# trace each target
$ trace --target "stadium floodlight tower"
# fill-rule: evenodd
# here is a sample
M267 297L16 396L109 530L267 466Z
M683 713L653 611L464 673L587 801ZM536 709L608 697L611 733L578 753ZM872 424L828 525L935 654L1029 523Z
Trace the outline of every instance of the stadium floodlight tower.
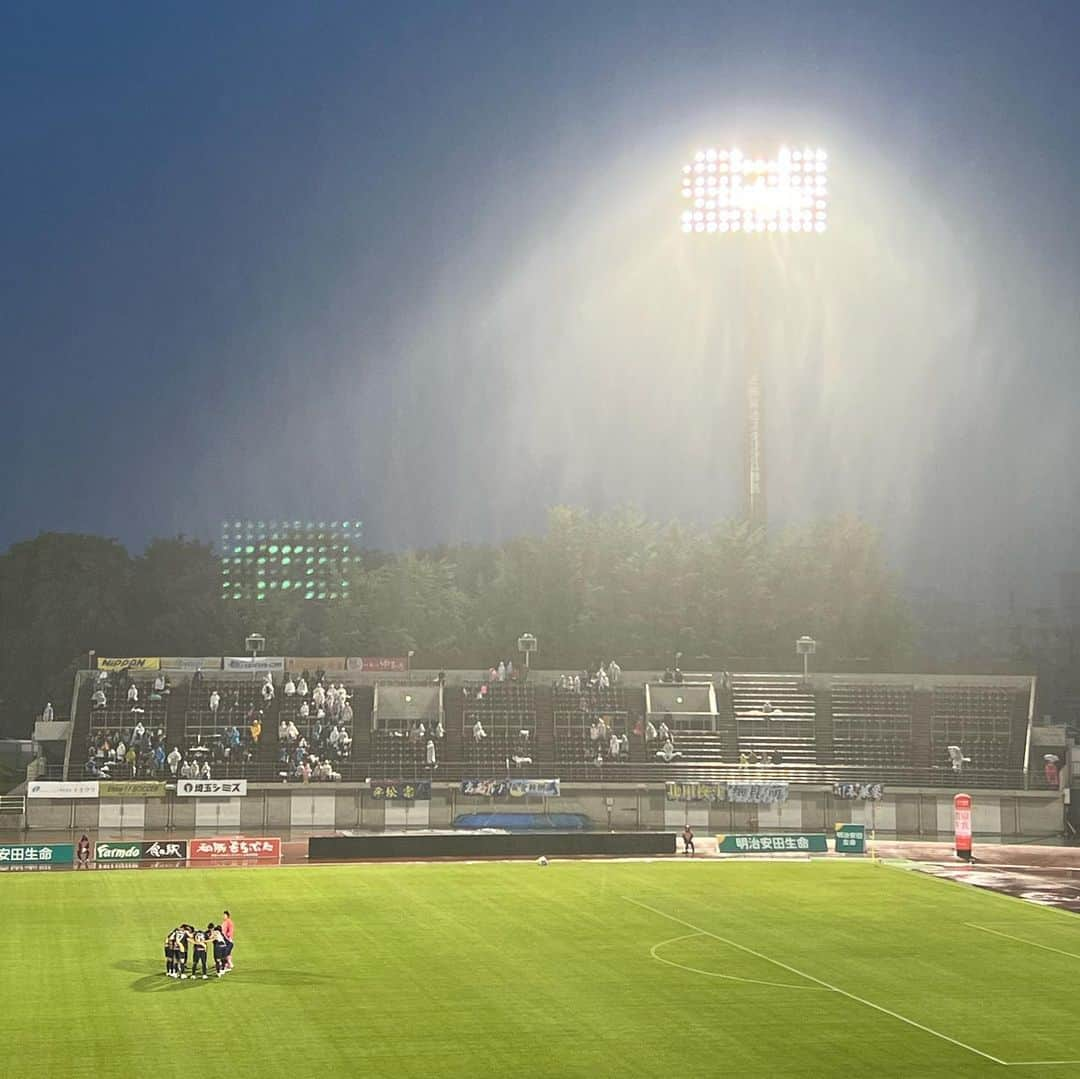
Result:
M740 279L745 283L743 297L746 325L743 346L746 365L746 419L743 479L746 518L752 527L767 527L767 504L765 474L764 407L762 370L765 336L761 327L771 304L765 256L772 262L786 257L791 243L826 232L828 224L828 160L825 150L810 146L795 148L784 145L770 158L753 156L736 147L701 148L682 169L682 232L691 236L720 237L754 246L764 243L766 251L746 249L741 254Z

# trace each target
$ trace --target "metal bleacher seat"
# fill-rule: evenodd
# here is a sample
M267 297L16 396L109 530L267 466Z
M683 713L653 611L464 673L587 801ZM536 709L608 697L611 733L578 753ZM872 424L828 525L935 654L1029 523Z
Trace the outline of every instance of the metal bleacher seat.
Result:
M907 685L832 682L833 744L837 763L883 767L903 767L912 764L912 716L913 686Z

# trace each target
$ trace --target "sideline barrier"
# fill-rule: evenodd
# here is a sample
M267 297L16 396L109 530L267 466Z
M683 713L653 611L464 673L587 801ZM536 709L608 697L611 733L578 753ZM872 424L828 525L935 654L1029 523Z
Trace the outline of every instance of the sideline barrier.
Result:
M443 858L490 858L552 856L670 855L675 853L676 837L674 832L638 832L596 833L575 833L451 834L397 834L311 837L308 841L308 858L312 861L332 861Z

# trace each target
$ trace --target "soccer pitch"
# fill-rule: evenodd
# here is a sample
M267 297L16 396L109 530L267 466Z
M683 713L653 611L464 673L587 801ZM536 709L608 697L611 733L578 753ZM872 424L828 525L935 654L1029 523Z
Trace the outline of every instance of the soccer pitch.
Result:
M1080 921L1074 916L903 870L861 862L697 862L448 863L211 870L11 874L0 879L0 915L7 939L0 983L8 1042L3 1073L13 1076L199 1077L346 1076L851 1076L1080 1075ZM178 982L163 976L162 938L180 921L204 925L228 907L236 923L235 971L224 978Z

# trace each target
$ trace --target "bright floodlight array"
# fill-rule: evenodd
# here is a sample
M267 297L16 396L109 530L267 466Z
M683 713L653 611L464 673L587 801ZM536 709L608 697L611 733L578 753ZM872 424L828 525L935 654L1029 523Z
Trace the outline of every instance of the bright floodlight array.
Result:
M344 600L350 597L352 582L361 562L359 547L362 537L362 523L357 520L329 521L236 521L224 521L222 531L222 598L236 600L263 600L278 593L308 600Z
M792 149L782 146L774 159L754 158L736 148L699 150L682 171L682 195L687 205L680 217L683 233L738 233L742 232L823 233L827 227L828 190L827 183L827 153L819 148Z

